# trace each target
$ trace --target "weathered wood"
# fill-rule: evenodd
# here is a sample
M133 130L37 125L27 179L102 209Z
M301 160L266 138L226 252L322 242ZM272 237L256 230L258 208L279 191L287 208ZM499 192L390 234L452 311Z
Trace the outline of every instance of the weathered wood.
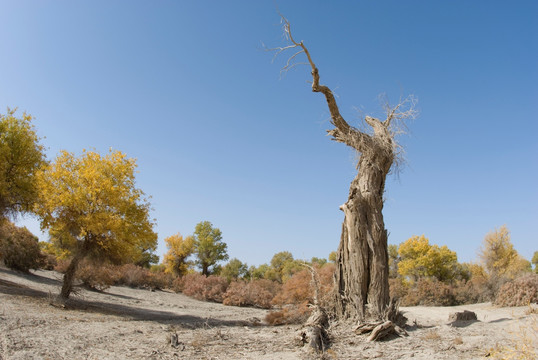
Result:
M292 35L289 21L282 16L284 28L291 45L275 49L280 53L288 49L300 49L288 61L284 68L286 71L294 66L289 62L303 52L306 56L311 69L313 92L321 93L325 98L334 128L327 131L334 141L343 143L357 151L360 155L357 167L359 171L350 186L348 200L340 208L344 213L341 238L337 253L335 280L337 289L336 302L336 313L339 318L351 318L363 321L369 319L376 321L384 320L384 314L389 304L387 232L382 213L386 177L398 155L398 146L394 139L396 133L391 125L395 119L400 120L414 115L413 102L409 111L400 111L402 102L394 107L385 106L387 117L384 121L368 116L363 121L371 128L367 131L362 131L348 124L340 112L335 98L330 88L321 84L319 71L303 41L297 42Z
M311 315L305 323L305 329L301 331L300 337L301 339L302 345L307 345L309 350L316 352L324 352L327 348L329 344L329 338L327 330L329 325L328 317L324 309L319 306L315 306Z
M371 335L368 337L367 341L369 342L379 340L391 333L393 333L395 327L394 323L390 321L386 321L373 329Z

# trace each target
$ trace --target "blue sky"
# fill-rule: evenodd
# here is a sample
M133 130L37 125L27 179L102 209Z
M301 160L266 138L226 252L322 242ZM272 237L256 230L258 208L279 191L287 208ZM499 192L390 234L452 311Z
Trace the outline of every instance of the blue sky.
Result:
M275 252L291 251L296 258L325 257L338 246L343 215L337 208L346 201L349 184L355 174L355 154L342 144L331 142L324 132L331 127L323 96L310 92L308 67L298 67L280 79L279 72L285 57L275 60L262 47L284 44L274 1L0 1L0 110L3 114L8 105L36 116L35 124L52 160L62 148L79 154L83 148L106 152L111 147L137 159L138 167L137 185L150 196L159 235L158 255L165 253L164 238L175 233L191 234L199 221L208 220L221 229L231 257L256 265L269 261ZM474 260L485 234L506 223L516 249L529 260L538 245L535 227L538 221L538 29L536 1L315 1L279 1L279 9L291 21L296 38L306 43L320 71L322 81L337 93L341 112L350 124L359 125L362 113L381 116L378 95L385 92L394 102L402 95L413 94L419 99L420 116L409 125L410 134L399 139L406 149L407 164L401 173L388 179L384 215L390 243L398 244L414 235L425 234L433 244L446 245L457 253L460 261ZM19 222L37 232L37 222L27 217Z

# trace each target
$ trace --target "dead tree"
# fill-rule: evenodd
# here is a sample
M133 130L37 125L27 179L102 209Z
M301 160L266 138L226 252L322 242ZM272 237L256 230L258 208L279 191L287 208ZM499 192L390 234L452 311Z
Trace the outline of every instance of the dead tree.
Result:
M358 172L350 187L348 199L340 208L345 214L337 257L336 284L337 288L336 313L340 318L349 318L361 321L372 320L382 322L389 311L390 304L388 274L387 229L386 231L382 211L386 177L400 155L400 148L394 138L399 133L404 119L416 116L414 108L415 102L413 96L401 101L397 105L392 107L385 103L386 118L382 120L369 116L364 118L368 130L361 130L348 124L341 115L334 96L330 88L320 84L320 73L303 41L297 42L293 37L288 20L282 17L286 37L289 41L289 45L273 49L276 56L287 51L297 51L287 59L282 71L287 71L300 63L296 61L303 53L309 62L303 64L311 66L312 82L312 91L323 94L327 103L330 114L330 122L335 127L327 131L334 141L341 142L354 149L359 153Z

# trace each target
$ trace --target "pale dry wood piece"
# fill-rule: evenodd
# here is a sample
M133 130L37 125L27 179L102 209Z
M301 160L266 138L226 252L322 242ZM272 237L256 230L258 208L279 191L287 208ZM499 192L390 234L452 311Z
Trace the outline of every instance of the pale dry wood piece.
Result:
M387 321L375 327L370 335L367 340L369 342L379 340L388 335L394 332L395 326L393 322L391 321Z

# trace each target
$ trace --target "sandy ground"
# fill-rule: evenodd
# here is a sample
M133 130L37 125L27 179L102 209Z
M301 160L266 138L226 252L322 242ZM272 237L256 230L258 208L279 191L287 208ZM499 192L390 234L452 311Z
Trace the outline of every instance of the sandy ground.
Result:
M224 306L220 304L202 302L168 291L153 291L114 286L103 293L81 289L66 309L52 306L50 301L60 290L60 275L51 271L37 271L27 275L0 267L0 360L23 359L277 359L308 359L316 357L303 351L294 341L300 326L267 326L263 321L267 310ZM528 308L497 308L488 303L455 307L417 307L401 308L409 319L408 336L369 344L364 337L353 334L347 326L335 324L331 330L333 346L324 357L330 359L485 359L493 348L504 346L509 347L530 341L535 350L538 346L537 334L529 332L532 326L538 326L536 315L526 315ZM452 324L448 322L449 313L465 309L476 312L479 321ZM177 347L170 346L170 334L178 334L179 343Z

